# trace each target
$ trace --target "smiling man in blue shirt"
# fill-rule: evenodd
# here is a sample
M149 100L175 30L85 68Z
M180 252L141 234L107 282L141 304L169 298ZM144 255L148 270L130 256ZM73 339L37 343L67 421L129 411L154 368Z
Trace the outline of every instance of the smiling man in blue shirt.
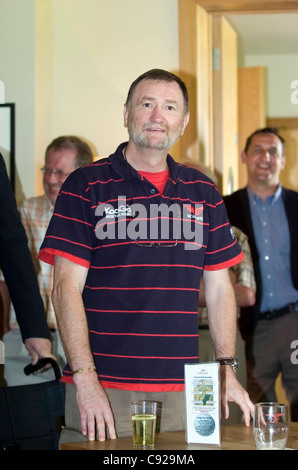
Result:
M241 309L240 328L246 343L247 365L247 388L253 401L276 401L275 384L278 374L282 372L282 382L291 406L291 419L298 422L298 368L291 360L291 344L298 339L298 193L281 186L279 181L280 173L284 168L286 161L284 140L275 128L266 128L255 131L247 140L246 147L242 154L242 162L247 165L248 186L224 198L230 221L248 235L253 260L257 289L255 306Z

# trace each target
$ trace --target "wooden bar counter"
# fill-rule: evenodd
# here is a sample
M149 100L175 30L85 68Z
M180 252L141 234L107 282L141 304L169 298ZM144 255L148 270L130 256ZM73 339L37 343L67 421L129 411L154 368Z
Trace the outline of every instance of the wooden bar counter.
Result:
M221 427L221 446L219 447L194 444L187 444L185 441L185 431L164 432L156 434L156 442L154 451L166 450L173 451L220 450L256 450L253 433L252 423L249 428L242 424L235 425L226 425ZM130 436L114 439L116 440L107 440L103 442L95 441L75 442L65 443L61 444L61 450L92 450L115 451L131 450L138 451L132 444L132 437ZM287 449L293 449L298 450L298 423L291 423L288 440L286 445Z

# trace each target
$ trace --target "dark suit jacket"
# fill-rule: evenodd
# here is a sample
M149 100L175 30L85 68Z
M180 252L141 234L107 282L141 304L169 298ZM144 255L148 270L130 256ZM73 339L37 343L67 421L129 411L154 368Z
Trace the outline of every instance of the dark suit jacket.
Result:
M249 207L249 203L247 189L243 188L228 196L223 197L226 207L231 225L235 225L247 235L251 251L257 288L256 297L256 302L254 307L250 307L242 308L239 324L241 332L244 337L251 332L258 319L259 310L262 290L262 283L259 266L259 255L254 235L252 221ZM292 190L286 188L282 188L282 194L289 225L290 236L291 270L292 280L295 288L298 289L298 193Z
M21 222L15 199L7 173L4 160L0 153L0 266L5 278L15 310L23 339L34 337L50 338L49 330L46 321L46 316L42 299L40 295L38 283L29 248L25 230Z

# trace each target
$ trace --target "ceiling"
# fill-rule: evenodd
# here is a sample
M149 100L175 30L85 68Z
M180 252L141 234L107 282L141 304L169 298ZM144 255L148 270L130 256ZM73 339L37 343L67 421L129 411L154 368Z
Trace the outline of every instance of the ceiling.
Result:
M224 15L238 34L238 39L239 49L242 54L254 55L259 54L298 54L298 12L292 13L236 14L234 13Z

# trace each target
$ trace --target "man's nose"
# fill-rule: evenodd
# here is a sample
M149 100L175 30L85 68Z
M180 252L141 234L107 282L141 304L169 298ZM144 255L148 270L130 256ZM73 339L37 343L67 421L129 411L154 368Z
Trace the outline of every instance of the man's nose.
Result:
M265 150L263 153L262 158L267 161L270 161L271 159L271 155L269 150Z
M162 122L164 119L163 113L161 108L159 106L155 106L153 110L152 111L150 118L152 122Z

